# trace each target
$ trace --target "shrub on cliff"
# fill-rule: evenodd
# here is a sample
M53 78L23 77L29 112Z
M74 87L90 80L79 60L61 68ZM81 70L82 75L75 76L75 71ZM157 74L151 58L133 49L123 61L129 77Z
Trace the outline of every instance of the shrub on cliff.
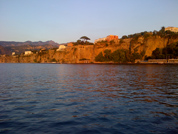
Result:
M173 43L169 45L168 45L162 49L158 48L157 48L152 52L152 56L148 57L145 57L146 61L148 59L164 59L168 58L168 59L172 58L176 58L177 60L178 56L178 42L174 42L176 43Z
M104 51L104 57L105 61L111 61L112 59L111 50L107 49Z
M102 52L101 52L95 57L95 61L102 62L106 62L111 61L119 63L132 62L136 61L134 60L136 59L140 59L143 57L138 53L129 54L129 51L128 50L120 49L117 50L112 53L111 54L111 50L106 49L104 52L104 56Z
M124 37L123 35L121 39L127 39L128 38L125 34Z
M105 61L105 57L104 57L102 52L101 52L95 57L95 61L98 62L104 62Z
M115 51L112 53L112 61L117 62L122 62L120 63L126 62L126 57L125 50L121 49L119 49Z
M58 61L54 58L49 61L51 62L56 62Z
M90 39L87 37L86 39L80 40L80 39L75 42L73 42L74 46L79 45L95 45L92 43L87 41L87 38ZM83 38L85 37L84 35ZM81 38L82 38L82 37L81 36Z
M82 36L80 39L84 40L85 43L88 42L86 41L91 39L86 36Z
M120 44L124 43L124 40L122 39L120 39Z

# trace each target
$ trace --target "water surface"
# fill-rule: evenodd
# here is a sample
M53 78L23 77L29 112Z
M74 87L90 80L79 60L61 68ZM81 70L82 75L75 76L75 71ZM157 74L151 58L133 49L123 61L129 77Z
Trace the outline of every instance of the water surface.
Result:
M18 134L21 133L31 134L48 133L98 133L118 133L122 134L141 133L147 134L152 133L162 133L173 134L178 133L178 66L174 65L108 65L80 64L24 64L0 64L0 133Z

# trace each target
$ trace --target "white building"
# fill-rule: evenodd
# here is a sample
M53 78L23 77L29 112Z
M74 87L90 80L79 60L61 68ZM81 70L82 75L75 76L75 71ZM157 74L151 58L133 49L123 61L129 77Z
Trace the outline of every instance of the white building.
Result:
M58 49L55 51L61 51L65 49L67 47L64 45L60 45Z
M33 54L32 51L25 51L25 55L28 55Z
M164 31L169 31L167 30L174 32L178 32L178 28L176 27L168 27L164 29L166 30Z
M15 55L15 52L12 52L12 56Z
M102 38L96 39L94 43L96 43L102 41L106 41L107 38L105 37L106 38Z

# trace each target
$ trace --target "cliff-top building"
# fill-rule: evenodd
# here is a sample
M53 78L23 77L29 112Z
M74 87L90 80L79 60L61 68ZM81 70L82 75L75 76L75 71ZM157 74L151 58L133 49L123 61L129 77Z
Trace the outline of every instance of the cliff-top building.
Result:
M106 41L106 37L104 38L102 38L96 39L94 43L96 43L102 41Z
M164 31L168 31L168 30L172 32L178 32L178 28L176 27L168 27L164 29L166 30Z
M55 51L62 51L67 47L64 45L60 45L58 49Z
M94 43L96 43L102 41L108 41L108 42L112 40L118 40L119 39L117 35L110 35L104 38L102 38L96 39Z
M28 55L33 54L32 51L25 51L25 55Z
M15 52L12 52L12 56L16 55L15 54Z

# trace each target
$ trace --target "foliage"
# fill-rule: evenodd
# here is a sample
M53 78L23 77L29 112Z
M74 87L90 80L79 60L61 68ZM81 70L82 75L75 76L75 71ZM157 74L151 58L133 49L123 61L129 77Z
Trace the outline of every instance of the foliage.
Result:
M84 40L85 43L87 40L89 40L91 39L86 36L82 36L80 39Z
M141 59L143 57L138 53L134 53L133 52L132 57L134 60L137 59Z
M128 38L127 35L123 35L121 39L127 39Z
M117 62L126 62L125 51L123 49L119 49L115 51L112 53L112 61Z
M81 44L84 44L84 41L78 40L72 44L74 44L74 46Z
M37 59L34 59L34 63L37 63Z
M124 40L122 39L120 39L120 44L124 43Z
M83 58L81 59L79 59L79 61L88 60L90 59Z
M136 36L135 34L131 40L131 44L136 43L138 42L138 38L142 35L140 34L136 34Z
M95 61L100 62L104 62L105 61L105 57L103 55L101 51L95 58Z
M74 46L79 45L95 45L93 43L86 41L91 39L85 36L82 36L80 39L75 42L73 42ZM84 40L79 40L82 39Z
M104 56L106 61L110 61L112 59L111 54L111 50L106 49L104 52L105 56Z
M165 27L163 26L160 30L160 31L158 32L165 33Z
M142 57L145 55L145 51L144 50L140 53Z
M164 26L158 31L154 30L153 32L148 32L146 31L138 33L128 35L127 38L133 38L132 39L132 43L136 42L139 37L142 36L146 39L149 37L154 36L159 36L163 38L165 37L172 38L177 38L178 36L178 32L176 33L177 32L172 32L168 30L169 31L165 31L165 27ZM123 39L125 39L126 38L125 34L122 38Z
M73 55L77 50L77 48L74 48Z
M53 48L51 49L49 50L55 50L55 51L59 48Z
M116 43L114 42L116 41L112 40L110 41L110 45L112 45Z
M169 45L168 45L162 49L158 48L157 48L152 52L152 56L148 57L145 57L146 61L148 59L162 59L169 58L167 59L172 58L178 58L178 42L174 42L176 43L173 43Z
M153 35L147 32L143 34L144 39L149 39L147 38Z
M112 61L118 63L133 62L136 60L134 59L140 59L143 57L138 53L129 54L129 51L124 49L119 49L111 53L111 50L106 49L104 52L104 56L102 52L101 52L95 57L95 61L100 62L105 62Z
M159 31L154 30L153 32L153 36L156 36L158 32Z
M49 61L53 62L57 62L58 61L54 58Z

